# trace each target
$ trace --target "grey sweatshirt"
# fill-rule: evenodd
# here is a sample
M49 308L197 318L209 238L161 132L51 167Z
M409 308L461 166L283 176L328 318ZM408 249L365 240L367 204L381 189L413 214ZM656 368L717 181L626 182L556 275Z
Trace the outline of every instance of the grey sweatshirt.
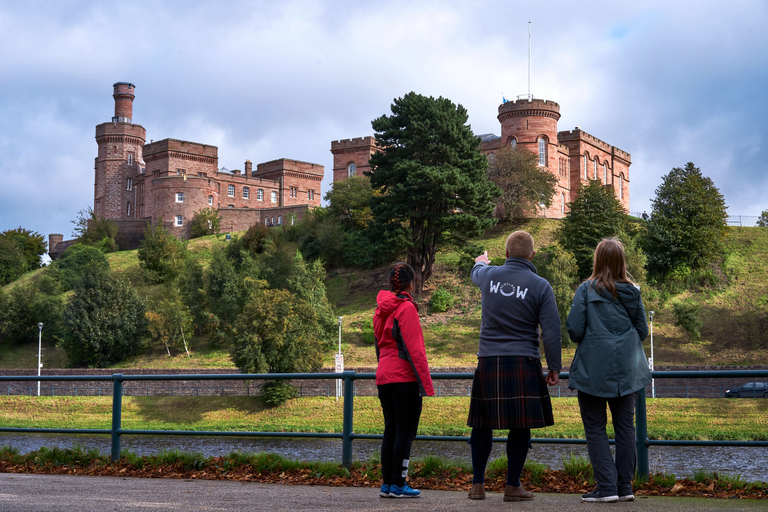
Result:
M540 358L539 345L539 327L549 370L559 371L561 367L560 321L554 294L549 283L537 274L536 268L530 261L519 258L508 258L503 266L490 266L481 262L475 264L471 273L472 280L481 290L482 315L478 357L503 356L523 356Z

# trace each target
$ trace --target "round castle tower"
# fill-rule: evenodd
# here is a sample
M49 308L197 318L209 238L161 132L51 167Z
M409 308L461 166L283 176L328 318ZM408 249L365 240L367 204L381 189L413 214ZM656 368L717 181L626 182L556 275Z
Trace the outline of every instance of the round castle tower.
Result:
M134 183L136 176L141 173L143 164L142 149L146 139L146 130L140 125L132 124L132 104L135 97L134 93L135 85L125 82L118 82L113 85L115 106L115 114L111 122L101 124L96 127L96 139L98 146L98 155L95 160L94 212L97 216L115 220L136 219L136 194Z
M510 144L514 140L516 144L539 154L539 139L544 138L546 142L546 166L550 169L557 169L557 158L558 136L557 123L560 117L559 104L551 101L536 99L531 100L524 99L501 104L498 109L499 113L497 117L501 125L501 134L502 144Z

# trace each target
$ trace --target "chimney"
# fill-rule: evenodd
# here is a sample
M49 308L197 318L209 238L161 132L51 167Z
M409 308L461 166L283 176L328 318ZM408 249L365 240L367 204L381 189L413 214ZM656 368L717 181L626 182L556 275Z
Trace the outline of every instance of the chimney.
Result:
M247 177L251 177L252 175L252 163L250 160L246 160L245 163L245 176Z
M114 90L113 97L115 101L115 115L112 120L115 123L119 122L132 123L132 103L135 97L134 93L135 85L127 82L120 82L113 84Z

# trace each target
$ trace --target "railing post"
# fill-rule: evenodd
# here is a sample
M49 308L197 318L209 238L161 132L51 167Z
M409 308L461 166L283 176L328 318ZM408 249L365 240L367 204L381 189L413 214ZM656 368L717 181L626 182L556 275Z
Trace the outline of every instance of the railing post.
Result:
M113 395L112 418L111 441L111 460L114 462L120 460L121 408L123 392L123 384L122 382L123 374L113 374Z
M353 410L354 382L353 378L355 371L343 371L344 389L343 420L342 441L342 466L347 469L351 468L353 452L352 445L353 423Z
M636 434L637 456L637 469L638 477L642 480L647 480L649 476L649 458L647 441L648 437L647 432L647 414L645 392L645 388L639 389L636 405Z

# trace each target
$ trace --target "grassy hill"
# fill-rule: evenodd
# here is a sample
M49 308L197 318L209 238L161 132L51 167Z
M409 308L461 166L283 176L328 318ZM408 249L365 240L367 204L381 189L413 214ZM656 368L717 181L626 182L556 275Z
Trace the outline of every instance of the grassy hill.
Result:
M728 232L729 255L722 264L722 286L670 295L644 285L643 295L647 310L654 310L654 353L656 365L748 364L768 364L768 229L732 227ZM470 366L475 363L480 321L479 292L466 275L457 271L458 254L454 252L438 253L435 272L418 299L428 358L432 366ZM375 307L375 295L386 286L386 267L372 270L334 270L329 272L326 282L329 299L343 319L342 347L347 367L376 366L370 323ZM180 354L169 357L162 346L149 344L143 354L120 363L115 368L234 368L226 347L211 348L204 338L191 339L192 358ZM559 224L557 220L533 219L522 225L502 225L489 232L481 241L492 257L503 257L505 237L514 229L525 229L533 235L538 250L552 244ZM107 255L111 268L127 277L141 294L150 299L158 296L161 287L146 282L139 267L136 251L126 251ZM0 368L35 368L38 347L30 345L17 347L0 344ZM700 306L701 338L692 342L684 329L675 325L674 304L681 301ZM204 263L209 261L212 246L226 243L223 236L212 236L190 241L189 247L195 258ZM447 290L455 297L454 307L443 313L432 313L428 305L431 294L439 288ZM60 349L46 347L44 363L47 369L68 366L66 355ZM563 347L563 363L568 365L573 355L573 347ZM5 288L11 288L34 278L36 273L31 273ZM329 367L333 365L333 353L329 352L323 364ZM646 351L650 356L650 340L645 340Z

